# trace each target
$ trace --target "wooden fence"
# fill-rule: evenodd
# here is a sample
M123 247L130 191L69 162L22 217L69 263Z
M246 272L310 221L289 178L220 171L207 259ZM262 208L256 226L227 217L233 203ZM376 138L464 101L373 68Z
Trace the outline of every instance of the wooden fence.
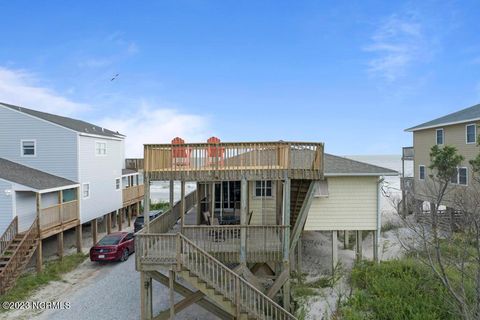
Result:
M0 238L0 256L1 256L10 243L16 236L18 233L18 216L15 216L15 217L11 222L4 232Z

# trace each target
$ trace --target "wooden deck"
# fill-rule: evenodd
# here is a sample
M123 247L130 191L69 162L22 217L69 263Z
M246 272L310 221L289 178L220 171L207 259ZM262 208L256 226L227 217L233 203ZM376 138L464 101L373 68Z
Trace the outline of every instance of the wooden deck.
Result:
M242 142L243 143L193 144L182 144L178 145L166 144L153 144L145 145L145 152L144 171L151 180L215 181L228 180L240 180L244 175L248 180L261 179L279 180L289 177L295 179L321 179L323 175L323 143L283 142Z
M40 210L39 218L40 234L40 238L44 239L63 231L67 230L76 226L80 224L79 216L78 203L77 199L72 201L66 202L60 204L54 205Z
M122 190L123 204L124 207L138 202L142 200L144 196L144 185L135 185L137 186L132 186Z

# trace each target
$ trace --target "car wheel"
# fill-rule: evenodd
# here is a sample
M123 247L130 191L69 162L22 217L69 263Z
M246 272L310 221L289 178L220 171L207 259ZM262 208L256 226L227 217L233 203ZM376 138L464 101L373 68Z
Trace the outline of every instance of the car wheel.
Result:
M128 249L124 249L122 253L121 259L119 259L123 262L127 260L128 260L129 256L129 252Z

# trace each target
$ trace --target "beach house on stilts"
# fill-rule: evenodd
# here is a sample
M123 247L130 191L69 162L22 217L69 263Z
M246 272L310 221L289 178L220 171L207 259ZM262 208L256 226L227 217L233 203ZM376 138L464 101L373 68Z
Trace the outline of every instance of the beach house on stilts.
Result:
M290 277L293 262L303 230L316 230L331 231L333 242L332 259L336 259L337 231L370 231L379 233L379 204L381 175L398 175L395 171L324 153L324 143L296 142L249 142L225 143L214 137L203 143L186 143L178 137L168 144L145 144L144 151L145 206L149 207L150 195L149 189L151 181L170 181L170 209L150 222L145 215L146 227L136 235L136 267L141 275L141 319L168 319L195 302L222 319L295 319L290 308ZM170 288L170 307L157 315L152 315L152 281L157 281ZM175 180L181 183L181 200L174 204L173 187ZM196 182L196 191L185 195L185 182ZM185 298L175 302L175 292Z

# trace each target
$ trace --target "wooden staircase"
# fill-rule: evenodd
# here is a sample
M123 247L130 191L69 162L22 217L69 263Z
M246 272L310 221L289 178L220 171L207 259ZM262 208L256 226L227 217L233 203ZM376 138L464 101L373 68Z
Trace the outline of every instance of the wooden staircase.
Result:
M294 179L296 180L291 180L291 193L290 216L290 226L292 230L295 225L301 209L307 194L311 181L312 180L300 180Z
M159 244L158 241L155 245L170 251L169 257L175 257L172 261L176 274L180 276L192 286L204 294L210 301L219 306L234 318L243 320L256 319L281 320L296 320L296 318L286 310L239 275L199 247L193 242L182 234L179 233L175 234L163 234Z
M0 239L1 246L0 247L0 295L4 294L15 285L16 281L30 260L38 245L38 235L37 220L35 220L27 231L18 234L18 220L15 218Z

